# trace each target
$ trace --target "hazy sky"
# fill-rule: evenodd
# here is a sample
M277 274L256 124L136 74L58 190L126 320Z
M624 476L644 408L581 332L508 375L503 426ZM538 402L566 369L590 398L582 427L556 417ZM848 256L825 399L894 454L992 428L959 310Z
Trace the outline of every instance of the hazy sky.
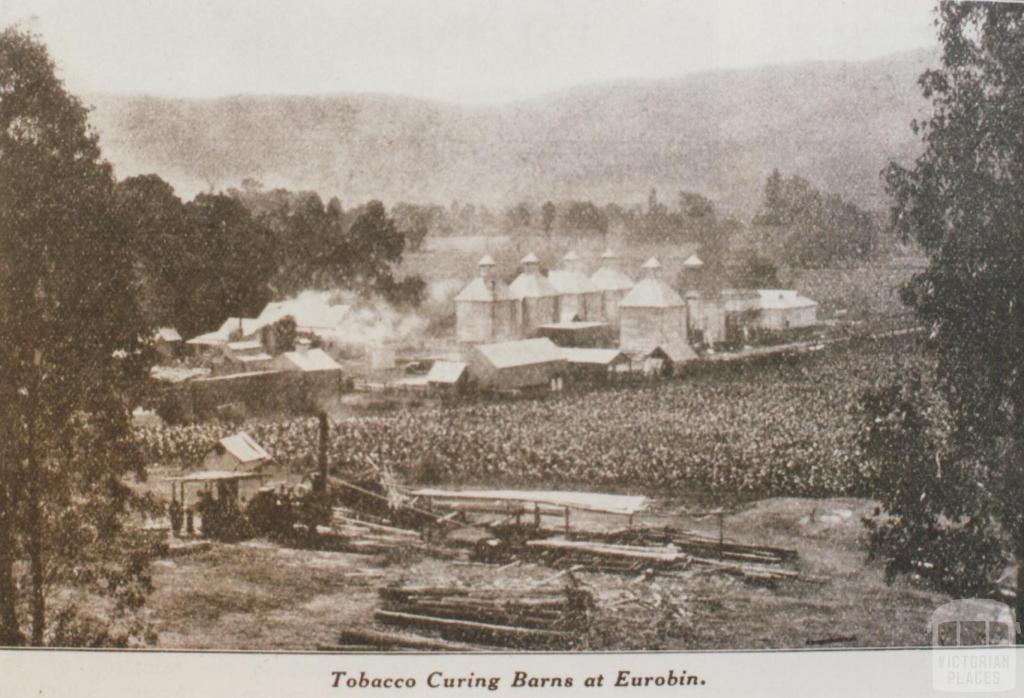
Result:
M623 78L661 78L709 69L809 60L864 59L935 44L931 0L288 0L87 0L0 0L0 24L19 23L43 36L72 92L140 92L176 96L212 96L243 93L309 94L372 90L468 103L491 103L525 98L582 83Z

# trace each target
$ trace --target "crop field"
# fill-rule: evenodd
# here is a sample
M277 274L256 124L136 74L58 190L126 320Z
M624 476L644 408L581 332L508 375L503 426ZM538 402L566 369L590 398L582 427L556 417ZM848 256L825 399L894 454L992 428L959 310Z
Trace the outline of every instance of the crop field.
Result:
M724 367L680 379L568 393L543 399L511 402L474 402L459 406L399 409L383 415L351 417L335 421L329 452L331 467L341 475L385 468L407 482L564 487L646 493L669 492L698 502L740 501L772 496L855 496L865 494L871 471L859 453L857 404L866 389L898 378L927 362L914 337L863 341L802 356ZM214 424L140 430L145 457L151 465L171 466L192 464L232 427ZM314 468L318 427L312 418L251 423L246 429L284 465L298 472Z

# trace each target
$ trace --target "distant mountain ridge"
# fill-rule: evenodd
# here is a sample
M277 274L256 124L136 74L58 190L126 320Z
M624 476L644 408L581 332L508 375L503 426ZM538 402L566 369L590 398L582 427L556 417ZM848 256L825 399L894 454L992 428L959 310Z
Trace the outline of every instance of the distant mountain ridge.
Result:
M706 193L726 209L748 216L758 206L765 177L774 168L803 175L818 186L875 209L886 204L879 173L890 159L909 160L919 146L908 125L927 108L915 81L937 58L932 50L919 50L861 63L810 63L702 73L666 80L585 85L532 100L491 107L467 107L404 97L369 94L329 96L238 96L201 100L106 94L86 95L104 151L121 177L153 171L172 183L184 197L211 188L228 188L251 176L270 186L315 190L326 196L338 195L346 205L374 198L447 204L454 199L498 205L519 201L588 197L600 203L641 201L653 185L670 205L681 188Z

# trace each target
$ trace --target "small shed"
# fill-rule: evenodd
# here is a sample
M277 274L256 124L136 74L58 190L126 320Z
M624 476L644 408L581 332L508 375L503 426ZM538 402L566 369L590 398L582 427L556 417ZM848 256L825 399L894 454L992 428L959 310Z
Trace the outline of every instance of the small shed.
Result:
M255 471L271 461L271 455L245 431L241 431L233 435L222 438L203 458L202 465L203 470L236 472L241 471Z
M688 362L694 361L698 358L696 353L688 343L666 343L658 346L647 355L648 360L654 362L652 366L653 370L658 371L665 375L678 375Z
M171 359L180 355L182 349L183 343L182 337L174 327L162 327L155 330L153 337L154 347L158 355L163 359Z
M507 342L478 345L470 350L467 361L470 377L482 388L501 390L513 390L549 387L557 389L569 365L561 349L546 337Z
M301 351L284 352L274 360L274 367L280 370L310 373L342 371L342 366L320 348Z
M468 368L466 363L454 361L439 360L434 362L426 377L427 384L433 389L445 392L461 393L465 388L468 380Z
M578 378L594 382L603 382L614 378L621 373L628 373L630 362L629 357L621 351L614 349L566 347L562 351L568 363L570 372Z
M817 315L818 303L801 295L796 290L763 289L758 291L760 298L760 312L758 324L761 329L776 331L814 327L817 323Z

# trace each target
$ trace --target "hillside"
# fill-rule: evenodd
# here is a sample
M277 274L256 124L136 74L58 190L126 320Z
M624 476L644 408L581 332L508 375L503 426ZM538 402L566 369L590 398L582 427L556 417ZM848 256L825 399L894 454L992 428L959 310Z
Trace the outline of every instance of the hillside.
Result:
M933 60L931 51L916 51L863 63L815 63L695 74L671 80L589 85L526 102L483 108L471 108L400 97L365 94L322 97L246 96L193 100L106 94L86 96L106 154L121 176L155 171L184 193L236 185L247 176L273 186L313 189L350 203L371 198L447 203L453 199L501 204L517 200L573 197L639 202L653 185L670 201L681 187L706 192L724 207L746 215L757 205L765 176L774 167L804 175L824 189L837 191L864 205L877 206L884 200L879 173L889 159L911 157L916 146L908 124L926 106L914 81Z

